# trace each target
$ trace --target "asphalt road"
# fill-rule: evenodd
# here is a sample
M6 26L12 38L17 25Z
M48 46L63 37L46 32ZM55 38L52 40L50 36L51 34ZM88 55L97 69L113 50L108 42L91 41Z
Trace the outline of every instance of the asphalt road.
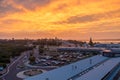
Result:
M2 76L3 80L23 80L19 78L16 76L17 73L21 71L25 70L27 69L19 69L18 70L17 65L21 64L19 63L22 62L27 53L28 54L30 51L25 51L27 52L23 52L19 58L18 58L8 66L8 70L6 74L4 76L3 74L3 78Z
M28 51L24 52L20 55L22 56L18 56L20 57L18 58L11 63L8 67L8 70L6 74L4 76L3 74L3 78L2 76L3 80L22 80L24 79L19 78L16 76L17 74L18 73L25 70L31 69L35 69L35 68L29 67L21 68L17 68L18 65L22 65L24 63L23 60L24 62L26 57L27 59L25 60L29 60L28 59L27 55L28 57L32 51ZM34 55L37 59L39 55L39 46L37 46L34 50L33 48L34 53ZM53 68L37 68L38 69L42 69L48 71L52 69Z

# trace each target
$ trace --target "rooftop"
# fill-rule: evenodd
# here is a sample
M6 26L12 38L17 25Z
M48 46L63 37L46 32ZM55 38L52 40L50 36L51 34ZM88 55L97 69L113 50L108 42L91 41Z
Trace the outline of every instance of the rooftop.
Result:
M113 58L111 59L110 59L104 63L97 67L96 67L87 73L80 77L75 80L100 80L110 71L120 62L120 58Z

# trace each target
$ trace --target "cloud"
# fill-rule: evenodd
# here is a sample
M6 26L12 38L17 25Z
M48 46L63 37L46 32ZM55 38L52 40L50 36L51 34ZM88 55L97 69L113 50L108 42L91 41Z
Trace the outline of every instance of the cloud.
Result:
M120 14L119 16L120 12L120 9L116 10L115 10L103 13L105 12L102 13L94 14L93 14L81 16L79 15L69 17L66 21L55 22L55 24L70 24L83 23L91 22L98 21L102 19L104 20L105 19L120 18Z
M34 10L38 7L41 7L46 5L50 3L52 1L50 0L10 0L12 1L4 0L0 0L0 17L3 17L9 14L11 14L19 12L24 12L24 9L30 10Z
M10 3L6 0L0 0L0 17L2 17L6 15L12 13L10 14L17 12L21 12L22 10L23 9L19 9L15 7Z
M10 25L8 24L20 23L30 23L32 21L26 21L15 19L9 19L1 21L1 24L7 24Z
M52 1L50 0L14 0L14 2L18 5L20 5L27 9L32 10L36 9L36 7L44 6L50 3Z
M12 31L19 31L20 29L23 29L24 30L25 28L27 28L26 31L30 27L27 25L26 27L24 26L24 27L22 27L23 25L32 23L31 21L27 21L27 20L19 20L19 19L5 19L5 20L0 20L0 30L4 32L12 32ZM22 25L21 25L22 24ZM24 29L23 28L24 28Z
M120 36L115 36L120 34L120 32L112 31L108 32L95 32L89 33L93 36L92 37L96 39L96 38L99 39L120 39Z
M0 30L4 33L0 33L3 38L6 34L7 38L9 36L23 37L25 36L29 37L29 36L34 38L41 37L45 37L58 36L62 38L70 38L77 39L81 37L85 37L83 38L90 36L94 34L97 38L97 34L103 36L106 34L114 32L114 33L115 34L111 36L116 36L115 33L119 33L120 13L119 0L73 0L0 0Z
M34 38L35 39L40 38L49 37L49 38L53 36L52 32L50 31L45 31L47 32L43 31L38 31L34 32L26 31L18 31L8 32L4 32L0 31L0 37L3 38L14 38L12 37L17 38L29 38L33 39Z
M53 10L57 12L58 11L64 10L64 9L68 7L68 5L64 3L59 5Z
M81 23L94 21L99 20L99 19L94 17L94 15L87 15L83 16L80 17L78 16L73 16L68 19L67 22L70 23Z

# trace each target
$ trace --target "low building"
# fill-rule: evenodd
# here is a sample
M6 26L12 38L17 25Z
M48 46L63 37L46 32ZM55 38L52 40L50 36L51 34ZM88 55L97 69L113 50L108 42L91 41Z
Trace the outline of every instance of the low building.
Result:
M112 57L120 57L120 48L113 48L109 50L104 50L103 52L103 56Z
M106 57L97 55L95 56L81 60L77 62L67 65L63 66L58 68L44 73L34 76L27 78L23 79L26 80L67 80L72 77L77 75L78 74L91 67L103 61L109 59ZM90 63L90 60L92 60L92 63Z
M94 47L103 48L120 48L120 44L95 44Z

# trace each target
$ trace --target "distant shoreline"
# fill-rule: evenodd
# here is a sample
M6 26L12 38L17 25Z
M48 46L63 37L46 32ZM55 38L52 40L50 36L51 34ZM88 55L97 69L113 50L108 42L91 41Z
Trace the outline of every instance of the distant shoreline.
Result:
M120 43L120 39L95 39L97 40L93 40L93 42L106 43ZM86 40L87 43L89 40Z

